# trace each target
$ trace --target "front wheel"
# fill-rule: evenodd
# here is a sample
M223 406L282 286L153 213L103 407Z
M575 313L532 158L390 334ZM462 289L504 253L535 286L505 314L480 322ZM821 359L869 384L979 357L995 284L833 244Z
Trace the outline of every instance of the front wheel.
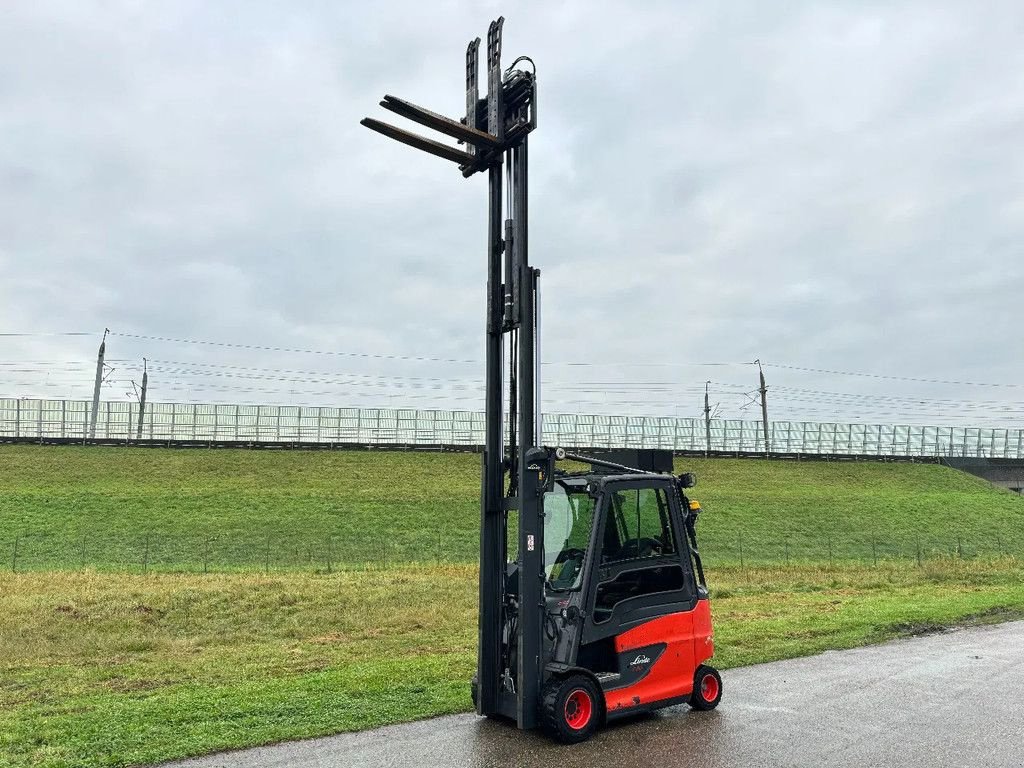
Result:
M702 665L697 668L694 677L694 685L689 702L691 707L695 709L705 711L714 709L719 704L722 694L722 681L719 672L713 667Z
M578 743L589 739L599 727L602 718L600 692L598 688L590 678L582 675L574 675L564 679L554 679L545 686L542 695L542 718L545 728L552 737L563 743Z

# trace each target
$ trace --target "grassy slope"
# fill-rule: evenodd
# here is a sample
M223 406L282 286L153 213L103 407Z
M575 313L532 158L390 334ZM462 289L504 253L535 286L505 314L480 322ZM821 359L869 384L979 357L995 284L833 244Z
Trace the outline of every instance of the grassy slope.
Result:
M78 569L83 533L89 562L107 568L139 563L138 546L147 531L153 536L154 558L165 568L198 568L198 553L209 537L212 564L262 570L268 532L275 547L274 574L0 573L0 755L17 767L128 765L217 749L369 726L469 708L465 681L474 663L475 571L467 564L320 574L328 546L335 561L382 553L381 530L395 531L389 552L433 560L440 532L446 556L474 557L479 457L460 454L181 451L30 447L0 447L0 562L5 570L14 536L22 537L22 567ZM948 558L958 534L969 556L980 549L1024 551L1024 500L957 473L934 466L795 463L714 460L686 462L701 477L697 495L708 510L700 525L715 599L718 664L728 667L882 640L918 627L1024 614L1024 572L1015 558ZM800 560L826 561L829 538L837 555L861 557L861 565L837 563L835 568L795 563ZM905 557L920 538L926 552L925 566L885 559L901 546ZM784 559L783 536L791 540L792 567L749 569L750 561ZM881 542L879 568L866 566L872 535ZM741 537L748 569L733 568Z
M272 568L325 568L327 562L475 559L480 457L468 454L365 452L275 452L0 446L0 562L10 563L14 537L18 535L22 568L137 566L143 561L146 535L151 536L149 562L160 567L199 568L205 556L213 567L263 568L269 559ZM739 561L741 545L745 562L785 560L787 540L791 559L827 561L830 539L835 556L873 559L872 538L878 556L916 557L918 543L926 556L956 551L958 536L964 552L1024 552L1024 500L967 475L933 465L718 460L685 460L700 478L696 494L708 511L701 523L705 551L712 562Z
M468 685L475 657L475 570L470 566L430 566L417 568L322 574L247 575L0 574L0 738L0 763L18 768L84 768L145 763L214 750L341 731L469 709ZM853 646L943 624L995 620L1024 615L1024 571L1012 560L984 563L946 558L915 566L753 569L718 569L712 573L718 666L727 667Z
M915 558L918 544L925 556L956 552L958 538L964 554L1009 552L1024 556L1024 499L979 479L938 465L879 463L764 462L745 460L700 460L688 462L699 473L697 495L710 513L700 520L707 549L717 557L736 558L742 541L746 557L758 560L783 560L787 540L792 558L826 560L830 538L836 553L871 560L873 538L878 558L889 556Z
M27 542L25 549L46 567L80 565L82 541L85 545L87 564L141 563L145 535L150 532L156 561L198 564L207 545L213 562L230 565L263 565L268 543L274 565L325 565L329 556L335 561L392 558L436 559L439 533L444 533L442 552L448 559L467 560L475 550L479 489L479 457L463 454L417 454L378 452L264 452L237 450L207 451L25 447L0 447L0 514L7 536L1 552L9 552L14 534L48 534L53 538ZM381 529L391 530L386 554Z

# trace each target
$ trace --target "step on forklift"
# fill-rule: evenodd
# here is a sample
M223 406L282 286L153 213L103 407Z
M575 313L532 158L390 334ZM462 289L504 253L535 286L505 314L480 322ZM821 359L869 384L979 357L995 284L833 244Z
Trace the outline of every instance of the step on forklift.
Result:
M387 94L379 104L386 109L458 141L456 147L368 117L360 122L374 131L456 164L464 177L486 172L489 178L487 255L485 436L482 467L478 664L470 692L479 715L512 720L523 730L542 726L557 740L570 743L586 740L607 720L682 703L702 711L716 708L723 692L720 674L706 663L714 651L708 594L694 529L701 507L684 492L696 483L690 472L674 476L671 451L628 451L586 456L542 445L540 414L540 271L529 265L527 245L527 138L537 125L537 78L532 59L523 55L501 70L502 17L489 25L486 47L486 95L481 98L478 80L480 38L470 41L465 57L466 114L456 120ZM510 412L503 412L505 384ZM575 462L566 470L559 462Z

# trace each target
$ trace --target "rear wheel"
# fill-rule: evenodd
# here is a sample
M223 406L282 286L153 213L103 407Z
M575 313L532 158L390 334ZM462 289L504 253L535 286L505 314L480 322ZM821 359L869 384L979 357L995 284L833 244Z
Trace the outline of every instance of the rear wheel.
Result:
M574 675L564 679L554 679L545 686L542 696L542 717L545 728L553 738L563 743L576 743L584 741L591 737L600 724L602 717L602 707L599 689L590 678L582 675Z
M722 694L722 682L719 672L711 666L702 665L697 668L694 677L694 685L689 704L695 709L705 711L714 709L719 704Z

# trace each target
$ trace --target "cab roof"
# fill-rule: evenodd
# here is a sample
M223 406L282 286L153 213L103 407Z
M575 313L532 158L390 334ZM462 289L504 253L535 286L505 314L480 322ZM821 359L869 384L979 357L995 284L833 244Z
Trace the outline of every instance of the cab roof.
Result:
M587 471L576 473L557 474L555 480L564 484L576 492L584 492L587 486L602 488L605 484L613 482L649 482L653 484L660 484L666 481L670 482L675 479L673 475L666 473L660 473L601 471Z

